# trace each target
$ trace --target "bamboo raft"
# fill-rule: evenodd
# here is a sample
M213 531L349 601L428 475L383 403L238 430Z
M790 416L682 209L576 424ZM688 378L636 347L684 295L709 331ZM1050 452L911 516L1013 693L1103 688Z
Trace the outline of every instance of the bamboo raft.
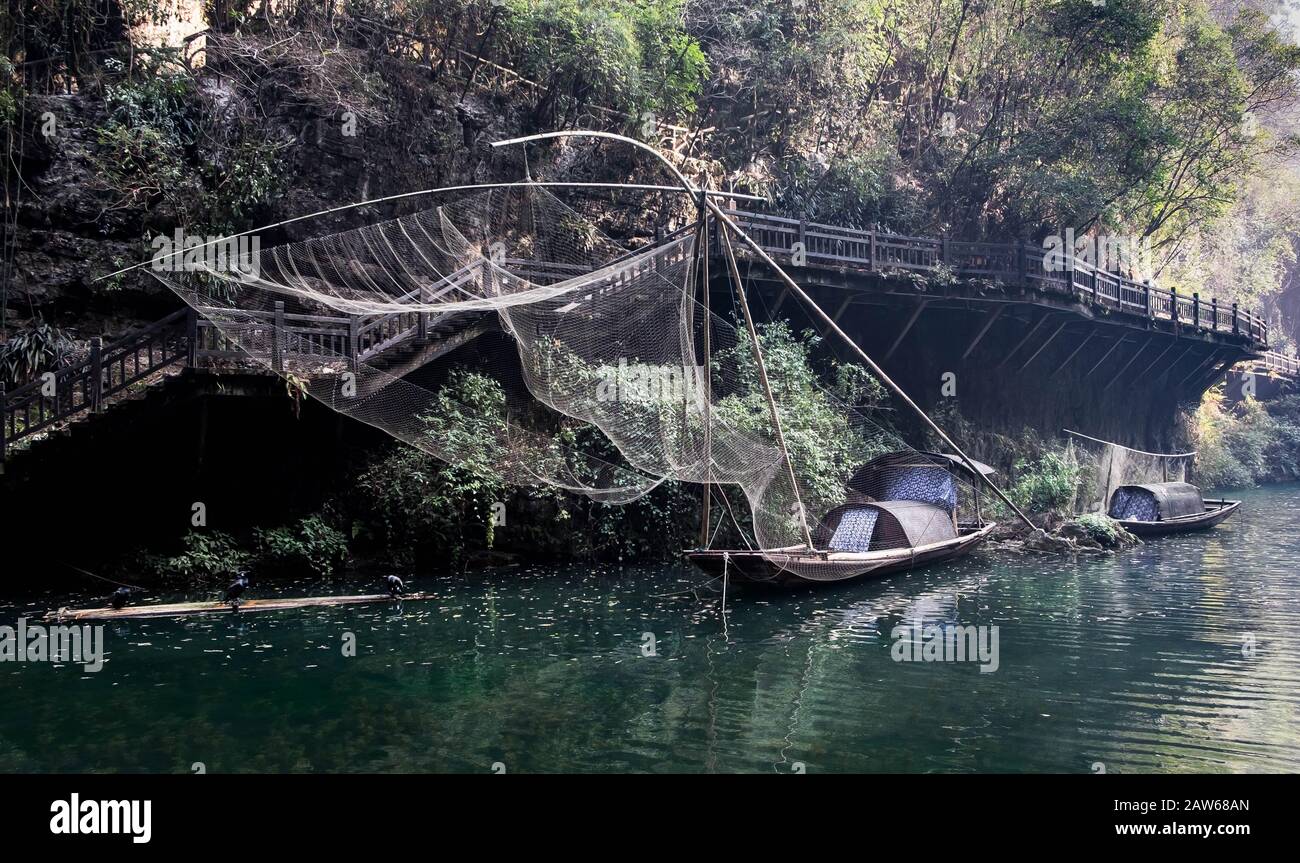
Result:
M114 620L144 618L173 617L236 612L230 603L219 601L132 606L116 609L109 607L78 609L63 608L45 613L45 619L56 621ZM432 594L414 593L396 600L387 594L261 599L251 599L240 602L236 613L298 609L303 608L429 600L434 598Z

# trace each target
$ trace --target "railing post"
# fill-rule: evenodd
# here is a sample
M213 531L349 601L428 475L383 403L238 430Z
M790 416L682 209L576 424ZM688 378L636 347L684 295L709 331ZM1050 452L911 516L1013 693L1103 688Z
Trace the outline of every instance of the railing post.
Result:
M428 321L429 313L425 311L418 312L417 327L417 338L422 342L426 340L428 335ZM427 287L421 286L419 293L419 301L422 305L427 302ZM705 254L707 254L707 245Z
M874 229L868 232L869 240L869 271L876 271L877 243L877 231Z
M1217 297L1212 297L1211 302L1211 329L1213 332L1217 332L1218 326L1218 320Z
M1028 262L1027 245L1024 241L1020 241L1017 245L1017 266L1019 277L1019 283L1022 288L1028 288Z
M1193 326L1194 330L1200 330L1200 307L1199 292L1193 292Z
M196 309L190 308L187 317L187 365L192 368L197 366L198 362L199 340L198 315Z
M1094 305L1098 304L1099 273L1099 269L1094 265L1092 269L1091 278L1091 287L1092 301Z
M103 376L102 353L102 337L96 336L91 339L89 360L91 385L90 400L90 409L94 412L99 412L102 407Z
M1150 285L1148 280L1144 280L1142 285L1144 298L1145 310L1145 315L1148 320L1152 317L1152 311Z
M272 368L277 372L283 370L283 355L282 333L285 321L284 316L284 301L276 301L274 308L274 312L271 351Z
M1171 287L1169 292L1171 308L1170 313L1170 318L1173 323L1175 332L1177 332L1179 327L1178 297L1176 288Z
M360 320L358 316L349 316L348 348L350 368L355 373L359 367L359 338Z
M0 474L3 474L7 450L7 439L6 435L8 422L6 388L4 383L0 381Z
M1239 311L1238 304L1235 300L1232 304L1232 308L1231 312L1232 316L1232 331L1234 336L1239 334Z
M803 252L805 262L808 258L808 251L806 235L807 235L807 220L801 217L798 228L798 239L799 247Z

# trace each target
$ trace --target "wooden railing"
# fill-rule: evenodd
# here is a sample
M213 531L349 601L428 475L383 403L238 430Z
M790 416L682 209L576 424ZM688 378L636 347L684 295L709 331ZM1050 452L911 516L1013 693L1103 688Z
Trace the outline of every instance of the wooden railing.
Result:
M8 393L0 383L0 459L10 443L80 412L101 410L106 398L166 367L191 358L190 324L192 317L188 310L182 309L105 347L99 338L92 339L89 354L84 360L45 374Z
M1293 379L1300 379L1300 359L1271 351L1264 351L1260 357L1245 361L1238 366L1257 373L1261 371Z
M107 397L169 366L183 362L194 365L210 359L251 356L282 372L287 360L348 358L354 367L414 339L422 340L447 316L407 310L366 316L326 316L286 313L282 302L272 309L256 311L213 309L211 317L223 320L220 326L188 309L178 311L105 347L94 338L88 358L7 393L0 384L0 463L9 444L81 412L101 410ZM1267 323L1253 312L1162 289L1095 268L1083 260L1070 259L1059 272L1046 266L1044 250L1024 244L974 243L852 229L739 210L730 216L771 255L796 260L810 268L883 272L894 270L935 271L944 266L960 277L991 279L1089 301L1136 320L1168 320L1198 330L1235 335L1266 347ZM584 273L585 267L507 259L504 269L544 285ZM442 283L414 290L400 299L427 303L465 286L484 263L481 259L448 276ZM1296 360L1269 352L1264 355L1279 373L1297 376ZM669 240L694 230L688 225L662 237Z
M11 444L80 413L102 411L109 397L171 366L182 364L193 367L210 360L252 358L266 363L275 371L284 371L287 362L349 358L354 367L415 338L422 339L448 315L414 312L364 316L323 316L287 313L280 302L270 311L236 311L212 308L212 316L223 322L219 325L200 315L203 310L182 309L105 347L99 338L92 339L88 356L9 392L0 383L0 464ZM455 286L449 284L441 290L428 289L431 298Z
M1236 335L1264 347L1268 344L1267 322L1257 313L1193 294L1189 296L1102 270L1079 258L1065 257L1062 268L1050 266L1056 262L1044 249L1026 244L978 243L859 230L740 210L730 212L731 218L770 254L789 260L796 257L811 268L876 272L899 270L934 272L944 266L959 277L985 278L1083 300L1135 319L1167 320L1196 330Z

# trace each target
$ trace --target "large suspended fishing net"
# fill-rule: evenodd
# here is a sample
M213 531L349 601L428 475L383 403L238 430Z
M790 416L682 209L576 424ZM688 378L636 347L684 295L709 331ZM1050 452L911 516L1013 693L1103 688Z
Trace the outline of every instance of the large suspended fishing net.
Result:
M410 214L324 236L267 248L232 248L224 261L211 254L162 256L154 272L215 326L224 342L238 346L326 406L380 429L446 462L492 471L509 484L554 486L612 504L633 501L666 480L709 484L743 493L749 516L729 510L728 537L809 578L836 579L858 574L881 564L866 553L909 549L955 537L974 519L978 498L963 488L970 478L943 456L916 452L878 419L878 405L858 405L853 384L828 385L778 346L764 357L773 399L762 385L753 340L739 315L708 313L700 302L699 225L690 225L638 250L615 243L577 208L534 184L469 193ZM492 383L468 396L448 372L452 352L464 348L474 374ZM779 445L772 406L785 429L786 450Z
M1076 493L1075 512L1108 512L1117 517L1129 517L1128 509L1138 509L1143 501L1129 502L1127 493L1115 496L1124 487L1169 483L1185 483L1196 452L1163 454L1143 451L1066 430L1070 440L1067 453L1080 465L1080 482Z

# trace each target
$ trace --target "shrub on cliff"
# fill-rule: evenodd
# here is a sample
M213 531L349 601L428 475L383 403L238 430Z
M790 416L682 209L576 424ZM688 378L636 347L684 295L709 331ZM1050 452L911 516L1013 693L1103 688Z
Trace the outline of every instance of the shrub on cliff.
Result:
M1209 488L1249 487L1261 482L1278 481L1300 478L1300 399L1294 396L1267 403L1251 398L1232 406L1226 405L1220 388L1206 393L1193 418L1193 433L1198 453L1195 468L1196 479L1203 486Z
M1037 460L1018 459L1015 464L1016 481L1009 491L1009 496L1019 507L1035 514L1064 512L1072 503L1082 470L1076 460L1062 449L1046 450Z

